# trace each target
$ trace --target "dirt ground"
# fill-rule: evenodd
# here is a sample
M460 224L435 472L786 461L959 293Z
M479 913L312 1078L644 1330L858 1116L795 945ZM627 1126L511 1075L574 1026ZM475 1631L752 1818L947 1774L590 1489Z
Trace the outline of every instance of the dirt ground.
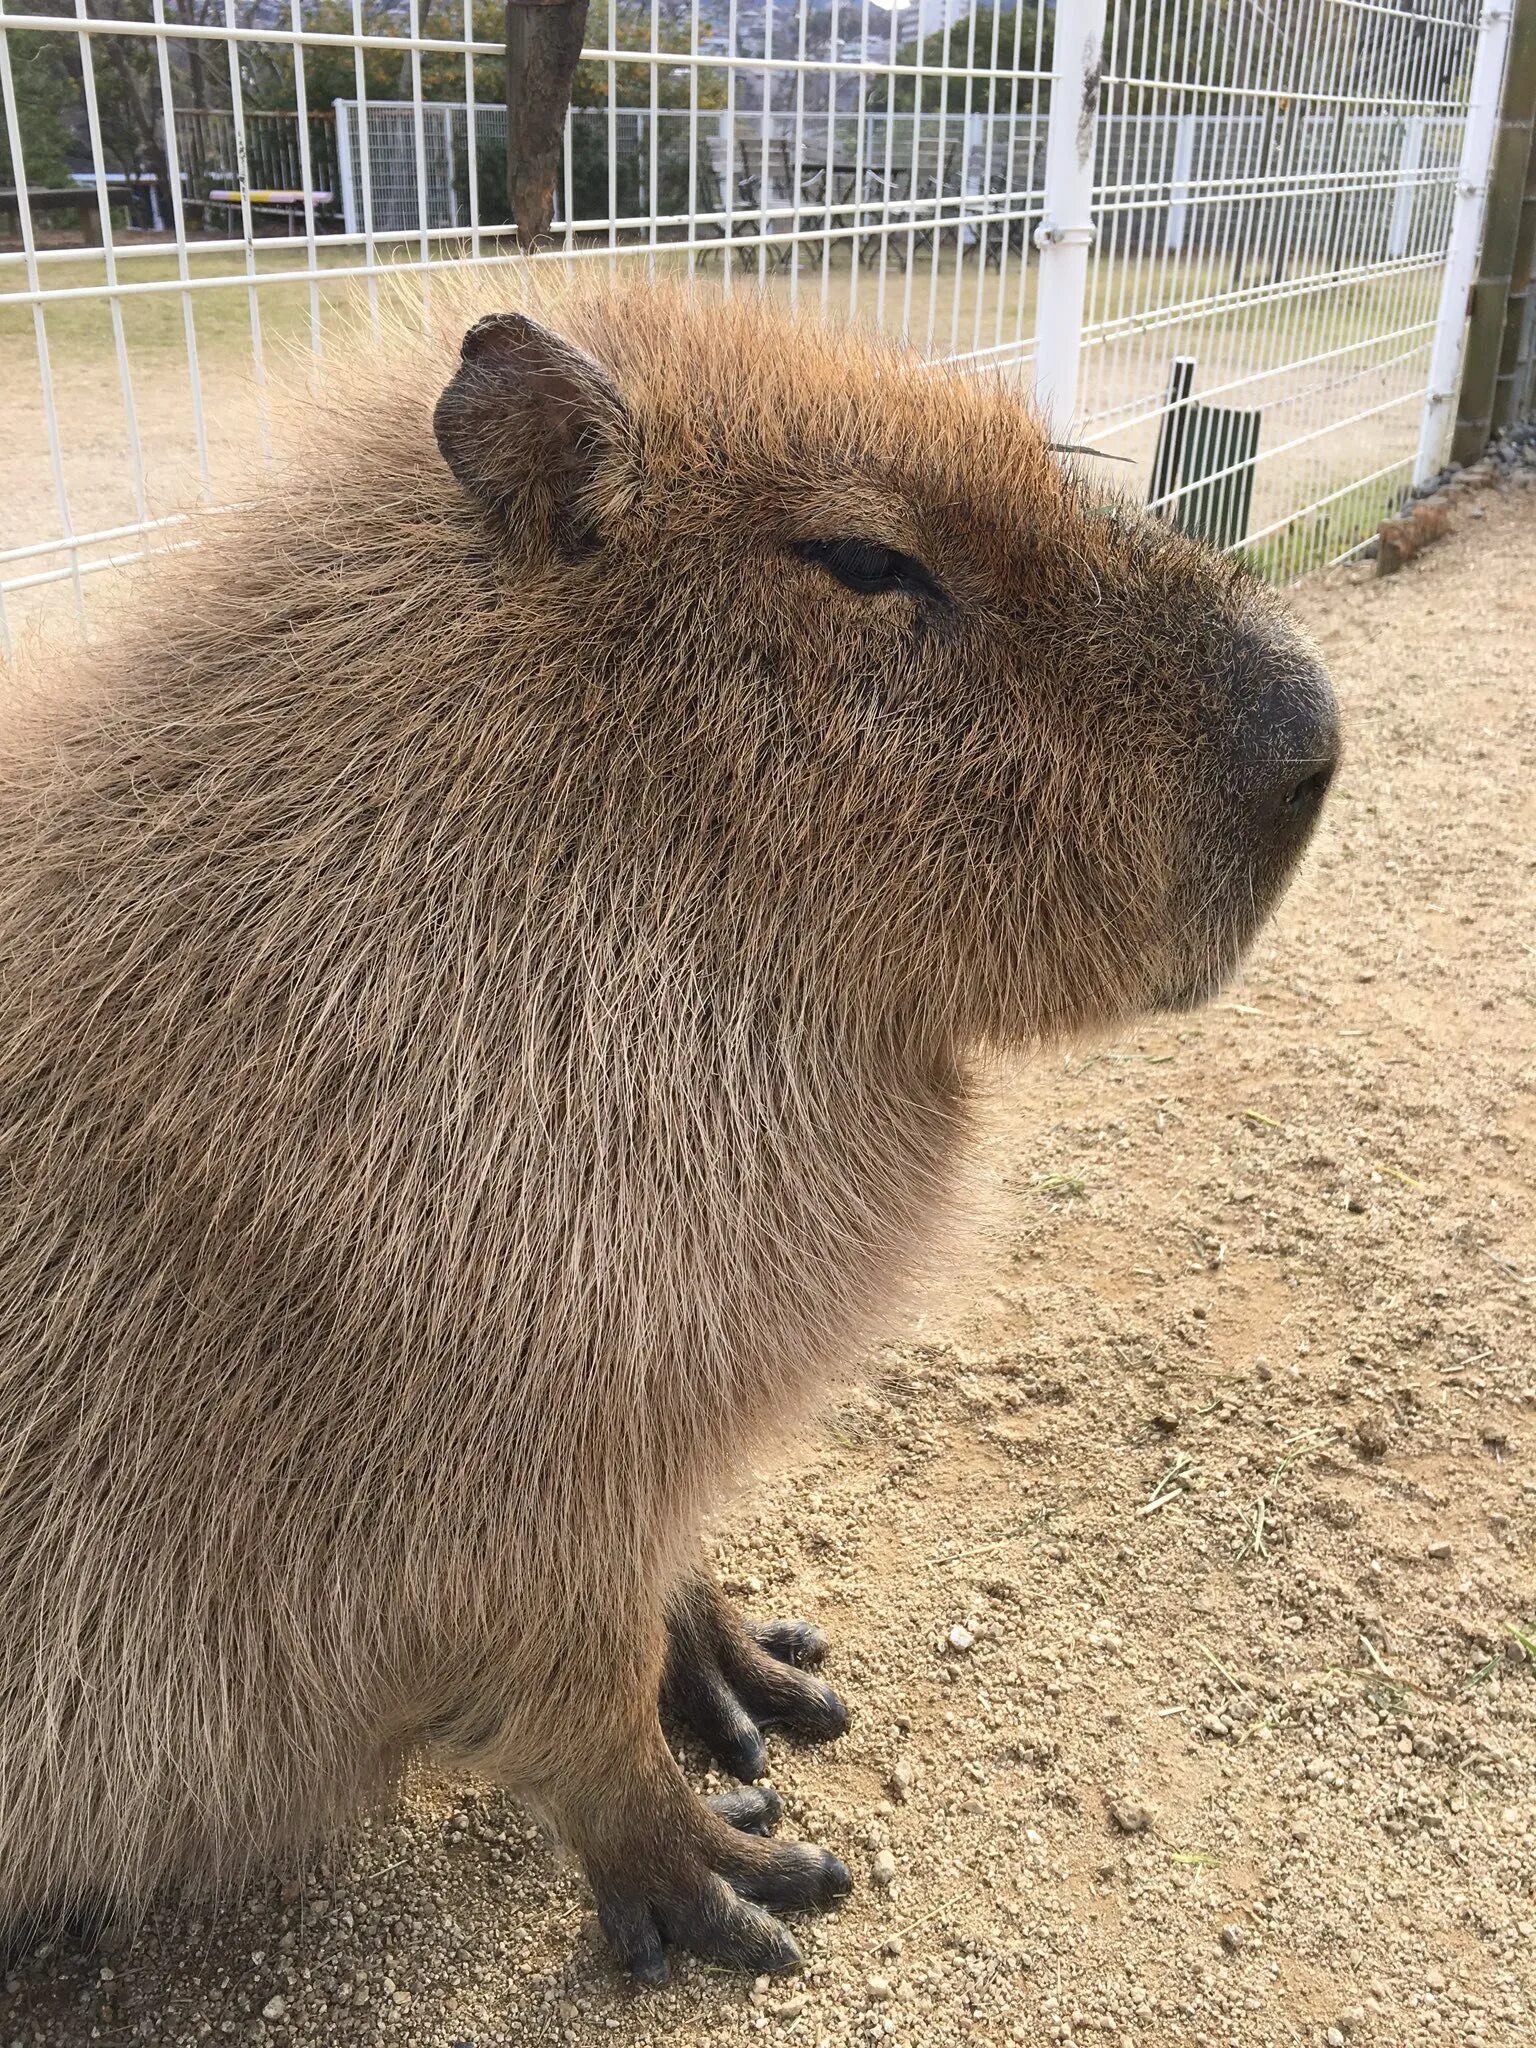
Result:
M1349 721L1349 761L1308 867L1240 984L1210 1012L996 1075L958 1250L850 1394L728 1514L717 1540L722 1571L752 1613L809 1615L826 1629L853 1730L824 1751L771 1749L790 1828L837 1850L858 1880L843 1910L800 1926L805 1975L755 1986L683 1961L661 1994L628 1989L592 1941L583 1886L510 1799L421 1776L405 1805L297 1875L275 1876L204 1917L169 1916L91 1956L61 1951L26 1963L0 2001L0 2044L55 2048L135 2041L448 2048L607 2043L622 2048L724 2048L739 2041L1227 2048L1457 2043L1506 2048L1536 2040L1536 489L1484 494L1452 540L1390 582L1353 568L1303 586L1294 603L1335 670Z

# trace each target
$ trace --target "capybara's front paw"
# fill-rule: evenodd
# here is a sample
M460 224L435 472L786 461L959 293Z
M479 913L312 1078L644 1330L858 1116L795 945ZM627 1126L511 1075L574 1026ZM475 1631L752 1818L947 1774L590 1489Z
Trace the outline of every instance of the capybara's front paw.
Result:
M707 1811L700 1806L687 1842L636 1842L627 1868L593 1877L598 1917L621 1965L643 1984L655 1986L668 1980L668 1948L683 1949L713 1963L753 1974L778 1974L799 1967L800 1951L787 1931L764 1907L786 1910L828 1907L851 1889L849 1871L836 1857L805 1843L767 1841L754 1831L778 1816L772 1793L727 1794Z
M799 1621L744 1622L712 1582L701 1577L680 1591L669 1622L668 1651L661 1697L662 1713L692 1731L721 1766L746 1782L760 1777L767 1767L763 1733L777 1728L811 1742L840 1736L848 1726L847 1710L835 1691L808 1671L826 1652L820 1632Z

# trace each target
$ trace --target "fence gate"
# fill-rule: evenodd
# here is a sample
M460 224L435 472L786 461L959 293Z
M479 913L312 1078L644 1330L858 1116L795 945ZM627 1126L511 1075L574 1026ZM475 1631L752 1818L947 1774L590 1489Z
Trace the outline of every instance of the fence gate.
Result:
M541 260L687 276L699 291L753 291L903 335L928 353L1032 391L1057 425L1105 452L1104 484L1146 501L1161 440L1158 504L1281 579L1348 552L1438 454L1454 387L1509 15L1496 0L934 0L900 11L861 0L595 0L566 130L552 247ZM0 647L72 606L85 621L108 568L176 539L177 503L225 498L251 450L265 447L264 377L274 347L324 350L338 310L368 303L380 277L508 258L502 10L485 0L144 0L131 16L90 0L0 0L0 404ZM1168 432L1170 395L1197 415Z

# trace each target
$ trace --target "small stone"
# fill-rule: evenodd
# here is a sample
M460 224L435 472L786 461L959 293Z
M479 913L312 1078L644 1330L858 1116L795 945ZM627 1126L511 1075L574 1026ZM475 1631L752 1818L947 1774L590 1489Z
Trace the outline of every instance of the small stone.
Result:
M900 1934L892 1933L886 1937L881 1946L881 1953L892 1958L901 1956L904 1951L904 1940Z
M892 1799L898 1803L903 1803L908 1799L913 1781L912 1765L905 1759L899 1759L893 1766L888 1779L888 1786Z
M793 2020L809 2008L811 2001L809 1995L801 1993L791 1997L770 2008L772 2016L780 2020Z
M886 1889L894 1882L897 1872L896 1862L893 1852L888 1848L884 1848L875 1856L871 1868L871 1881L877 1888Z
M1346 2035L1337 2027L1329 2027L1325 2036L1327 2048L1346 2048Z
M1220 1928L1220 1944L1230 1953L1237 1953L1245 1944L1246 1936L1242 1927L1234 1923L1229 1923Z
M1149 1831L1152 1825L1152 1815L1148 1806L1142 1801L1133 1797L1116 1797L1109 1800L1109 1815L1116 1827L1125 1834L1140 1834Z
M1355 1424L1354 1437L1356 1445L1363 1456L1369 1459L1376 1459L1384 1456L1389 1448L1389 1440L1385 1431L1378 1421L1370 1417L1363 1417Z
M1424 1983L1428 1989L1438 1992L1445 1991L1447 1981L1444 1974L1439 1968L1431 1966L1424 1972Z
M866 1990L871 2001L875 2003L883 2003L890 1999L891 1993L891 1985L887 1979L878 1975L871 1975L866 1982Z
M1452 1554L1452 1545L1448 1540L1440 1539L1429 1544L1427 1554L1432 1559L1441 1560L1450 1558Z
M975 1638L972 1632L962 1625L957 1623L948 1630L946 1640L950 1648L958 1653L967 1653L974 1647Z
M282 2018L286 2010L286 2001L282 1995L273 1995L262 2008L262 2017L269 2021L275 2021Z

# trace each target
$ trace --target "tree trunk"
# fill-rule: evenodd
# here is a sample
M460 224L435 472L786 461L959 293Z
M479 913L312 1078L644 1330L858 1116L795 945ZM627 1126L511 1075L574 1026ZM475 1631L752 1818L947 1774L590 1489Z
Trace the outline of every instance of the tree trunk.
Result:
M522 247L529 249L548 234L560 161L564 121L585 32L589 0L506 0L507 133L507 174L509 207Z

